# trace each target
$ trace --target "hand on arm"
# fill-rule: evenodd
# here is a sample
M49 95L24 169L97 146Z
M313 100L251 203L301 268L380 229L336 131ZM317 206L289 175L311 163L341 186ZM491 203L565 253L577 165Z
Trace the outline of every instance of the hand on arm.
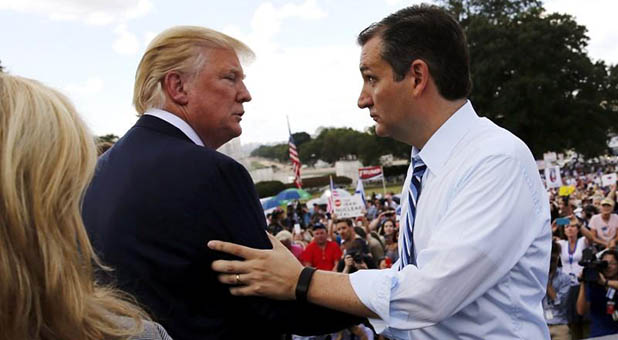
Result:
M212 262L212 269L221 273L218 280L225 284L234 285L230 289L231 295L244 296L252 295L284 300L294 300L296 286L303 267L293 255L277 240L269 235L273 248L269 250L254 249L230 243L219 241L211 241L207 244L211 249L227 253L245 259L244 261L234 261L220 260ZM318 270L314 274L308 292L308 301L329 308L364 317L375 317L377 316L361 303L354 291L346 274L336 273ZM237 285L237 273L241 285Z

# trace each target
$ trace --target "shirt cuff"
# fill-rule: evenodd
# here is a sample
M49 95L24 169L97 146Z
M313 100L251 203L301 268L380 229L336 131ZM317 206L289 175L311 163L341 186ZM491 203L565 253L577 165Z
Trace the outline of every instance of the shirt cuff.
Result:
M379 270L377 269L370 269L366 270L361 270L349 275L350 282L357 296L365 306L379 316L379 319L369 318L370 322L378 334L382 334L387 329L390 322L390 301L391 291L396 282L396 278L393 273L392 269Z

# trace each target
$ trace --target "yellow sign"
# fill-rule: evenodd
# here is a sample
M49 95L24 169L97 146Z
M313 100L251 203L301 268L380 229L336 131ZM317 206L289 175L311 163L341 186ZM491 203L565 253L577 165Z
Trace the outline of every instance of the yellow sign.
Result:
M575 186L561 186L559 190L559 195L562 196L568 196L572 194L575 190Z

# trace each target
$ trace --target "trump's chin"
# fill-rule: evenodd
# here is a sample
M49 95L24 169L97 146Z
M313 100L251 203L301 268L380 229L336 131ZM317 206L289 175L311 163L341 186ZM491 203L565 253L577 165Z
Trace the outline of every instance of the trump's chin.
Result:
M388 129L382 124L378 123L376 123L375 128L375 132L377 136L382 137L388 137L391 135L388 133Z

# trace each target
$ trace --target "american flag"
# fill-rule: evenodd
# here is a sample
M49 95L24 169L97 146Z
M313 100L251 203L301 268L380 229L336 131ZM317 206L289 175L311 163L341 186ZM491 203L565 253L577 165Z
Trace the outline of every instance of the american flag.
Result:
M290 134L288 145L289 145L289 157L292 163L295 177L294 182L297 188L301 189L302 187L301 172L300 174L301 165L296 146L293 139L293 136Z

